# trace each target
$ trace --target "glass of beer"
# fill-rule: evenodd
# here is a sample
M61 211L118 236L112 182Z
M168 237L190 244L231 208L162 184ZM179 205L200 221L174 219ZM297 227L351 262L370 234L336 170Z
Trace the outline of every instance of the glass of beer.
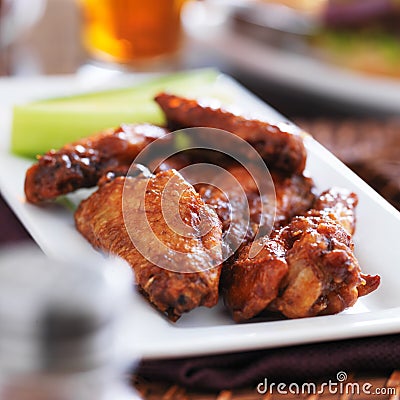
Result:
M83 36L84 44L90 55L97 60L125 65L134 67L150 65L159 61L171 59L177 52L180 46L182 36L180 15L184 0L79 0L82 6L84 20L83 27Z

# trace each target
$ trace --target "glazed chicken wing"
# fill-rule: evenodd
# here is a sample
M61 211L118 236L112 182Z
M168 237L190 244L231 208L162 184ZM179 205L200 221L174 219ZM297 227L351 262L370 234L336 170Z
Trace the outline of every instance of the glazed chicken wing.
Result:
M281 281L286 275L288 271L288 266L285 258L286 250L282 243L278 240L268 239L264 237L254 242L259 252L255 258L250 258L249 253L251 246L248 245L239 250L237 259L232 263L227 263L224 267L221 278L221 289L225 305L228 309L236 322L242 322L252 318L261 312L277 297Z
M324 192L316 200L312 210L310 210L309 215L323 216L324 215L336 220L350 235L354 235L356 224L356 220L355 209L358 203L358 196L354 193L349 193L349 191L338 188L332 188Z
M161 172L149 179L145 177L118 177L102 186L79 206L75 214L76 227L94 247L105 252L117 255L129 262L135 272L137 284L150 302L174 321L183 314L199 306L213 307L218 301L218 288L222 258L221 241L222 235L220 222L215 212L206 205L191 185L184 180L180 174L173 170Z
M315 198L313 191L314 186L312 179L299 175L286 176L281 173L275 172L271 173L275 194L275 204L273 191L261 194L255 180L245 168L239 165L231 165L224 169L236 179L239 186L229 185L223 175L220 180L215 176L214 185L208 184L195 185L196 190L200 193L204 201L214 209L222 221L223 232L227 232L230 227L231 231L229 246L234 249L253 240L256 234L263 235L269 232L272 227L278 228L287 223L296 215L304 214L312 205ZM241 193L242 189L245 196Z
M281 282L279 296L269 305L270 309L279 311L287 317L292 318L310 317L315 315L334 314L354 305L359 295L358 287L364 287L367 283L362 274L358 262L353 253L354 246L348 233L340 225L330 218L308 216L294 218L291 223L280 232L279 238L284 241L286 252L286 260L288 267L288 273Z
M353 252L354 247L350 234L345 230L355 226L348 221L354 221L354 208L357 203L356 194L341 190L333 189L322 194L315 204L321 209L312 209L304 216L295 217L288 225L276 231L269 237L264 237L255 242L253 246L249 244L240 251L236 261L224 269L222 280L222 287L225 303L236 321L248 320L267 308L274 311L278 311L289 318L298 318L337 313L354 304L358 297L368 294L378 287L380 280L379 276L363 275ZM256 255L252 258L251 251ZM324 210L323 205L329 206Z
M203 105L196 101L183 98L178 96L163 93L158 95L155 99L164 112L171 126L180 128L195 127L204 127L215 128L231 132L252 145L266 162L268 166L277 169L290 173L302 173L304 169L306 161L306 152L301 135L293 130L289 125L273 125L263 121L245 118L234 114L223 109L209 106Z
M44 201L51 200L80 188L96 186L99 179L109 171L125 174L135 158L148 144L165 135L168 131L163 128L147 124L140 125L122 125L118 128L109 130L64 146L58 151L52 150L39 158L37 163L32 166L26 173L25 186L25 192L27 200L32 203L40 203Z

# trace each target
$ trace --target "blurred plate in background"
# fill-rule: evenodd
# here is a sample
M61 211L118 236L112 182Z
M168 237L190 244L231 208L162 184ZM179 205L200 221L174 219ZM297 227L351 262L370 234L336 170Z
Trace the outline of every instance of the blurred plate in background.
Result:
M295 40L299 32L287 32L280 37L280 41L273 37L273 33L271 27L260 27L260 23L252 22L250 18L246 21L246 30L237 28L237 11L251 10L252 3L247 1L241 2L224 1L220 3L213 1L188 3L183 16L185 29L191 40L212 52L220 60L248 74L253 74L266 80L272 80L277 83L355 106L366 107L390 113L398 113L400 109L400 79L376 75L370 75L325 62L320 58L314 57L305 47L303 52L299 41ZM297 28L305 30L313 28L313 21L308 25L303 21L294 18ZM269 29L268 41L259 40L260 32L263 28L266 36ZM284 29L278 26L275 31Z

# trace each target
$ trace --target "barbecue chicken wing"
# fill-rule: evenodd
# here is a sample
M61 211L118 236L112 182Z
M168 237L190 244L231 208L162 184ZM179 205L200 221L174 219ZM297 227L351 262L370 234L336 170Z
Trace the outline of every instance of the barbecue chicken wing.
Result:
M27 200L32 203L40 203L44 201L51 200L80 188L96 186L99 179L109 171L125 174L136 156L149 144L167 133L167 129L147 124L140 125L122 125L118 128L105 131L88 138L82 139L74 143L66 145L57 151L53 150L38 158L38 162L27 171L25 182L25 192Z
M249 253L251 246L248 245L239 250L237 258L233 263L227 263L224 267L221 278L221 290L224 300L225 305L231 313L233 319L237 322L242 322L252 318L261 312L277 297L281 282L288 272L288 266L285 257L287 251L279 239L271 239L264 237L254 243L259 251L255 258L250 258Z
M173 170L158 173L150 179L146 178L118 177L102 186L79 206L75 214L76 227L94 247L105 252L117 255L129 262L135 272L137 284L150 302L174 321L183 314L199 306L213 307L218 301L218 288L222 258L221 243L222 239L221 224L215 212L204 203L191 185L184 180L180 174ZM177 213L183 225L175 229L174 224ZM205 228L203 236L193 234Z
M231 231L229 246L234 249L253 240L257 233L264 235L270 231L272 227L278 228L287 223L296 215L304 214L312 205L315 198L313 191L314 186L312 179L299 175L286 176L281 173L275 172L271 174L275 192L275 203L273 197L273 191L261 194L256 182L246 168L239 165L233 165L225 168L237 181L240 186L228 185L224 176L214 178L214 184L203 184L194 186L206 203L216 211L222 223L223 232L227 232L230 227ZM245 196L241 193L242 189Z
M333 188L322 193L316 200L312 210L310 210L309 215L321 216L325 215L337 221L351 236L355 233L356 221L355 209L358 203L358 198L356 194L340 188Z
M306 152L301 135L291 129L289 125L273 125L263 121L250 119L239 116L220 108L203 105L196 101L183 98L178 96L163 93L158 95L155 99L164 112L170 125L175 128L200 127L205 127L221 129L232 133L243 139L252 145L266 162L268 167L281 170L290 173L302 173L304 169L306 161Z
M289 318L298 318L337 313L354 304L358 297L368 294L378 287L380 280L379 276L362 275L358 262L353 253L354 246L347 228L354 227L354 209L357 203L356 194L341 190L333 189L322 194L315 204L319 209L310 210L306 215L295 217L288 225L276 231L269 237L264 237L255 242L253 250L250 244L243 248L235 261L224 269L221 286L223 291L225 303L236 321L245 321L255 316L267 308L274 311L278 311ZM250 251L259 251L254 257L250 257Z

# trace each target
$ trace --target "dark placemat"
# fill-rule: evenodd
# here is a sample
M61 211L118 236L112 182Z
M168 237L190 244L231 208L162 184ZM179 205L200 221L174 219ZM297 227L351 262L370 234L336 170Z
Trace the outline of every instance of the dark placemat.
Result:
M15 242L31 240L31 238L29 234L5 202L0 193L0 246L9 243L15 243Z
M371 374L390 374L395 368L400 368L400 334L311 344L238 353L180 359L158 360L143 360L137 371L138 375L150 381L162 381L171 382L189 388L200 390L215 390L234 389L251 385L255 385L266 377L271 382L302 382L329 376L334 380L338 372L356 371Z
M387 120L343 120L335 121L323 119L307 120L296 120L297 124L308 132L346 164L357 174L400 211L400 118Z
M380 400L398 400L400 393L400 371L396 370L388 375L365 375L349 374L346 381L352 384L357 384L356 388L362 388L357 395L357 389L351 394L346 392L346 386L343 393L330 394L328 389L324 389L324 393L320 393L323 381L315 382L316 388L315 393L302 394L281 394L276 391L273 393L259 394L255 386L251 386L239 389L211 392L197 391L184 388L178 385L172 385L165 382L154 382L135 375L133 383L140 396L145 400L284 400L302 399L317 400L347 400L354 399L365 400L369 399ZM371 384L371 395L365 394L361 391L363 387L369 387Z

